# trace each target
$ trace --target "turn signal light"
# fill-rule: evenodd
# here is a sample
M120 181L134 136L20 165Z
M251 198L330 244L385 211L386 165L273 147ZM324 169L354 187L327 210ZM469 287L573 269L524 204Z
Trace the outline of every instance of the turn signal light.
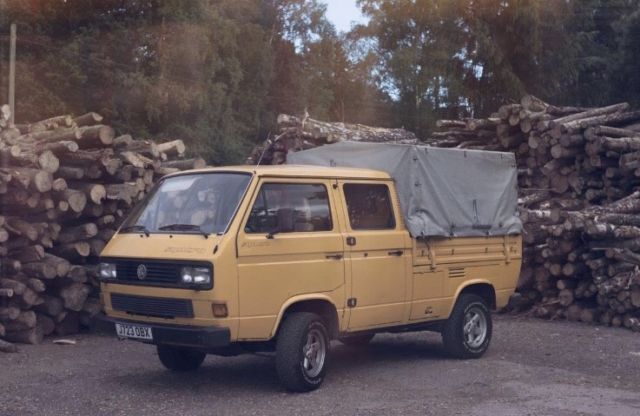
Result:
M212 312L214 317L219 318L224 318L228 316L228 311L227 306L225 302L212 302Z

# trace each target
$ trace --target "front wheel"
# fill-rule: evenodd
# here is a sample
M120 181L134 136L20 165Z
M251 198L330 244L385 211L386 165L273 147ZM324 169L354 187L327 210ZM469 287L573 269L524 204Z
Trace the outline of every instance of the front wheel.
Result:
M287 317L281 326L276 344L276 369L280 380L284 387L291 391L304 392L314 390L320 386L324 379L329 353L330 342L326 326L318 315L306 312L297 312Z
M206 355L204 352L195 351L186 349L159 345L157 348L158 355L161 362L167 369L178 372L194 371L200 367L204 360Z
M462 294L459 298L449 318L445 324L442 334L443 343L446 351L453 357L464 359L481 357L488 349L492 335L492 321L490 312L485 302L481 297L471 294Z

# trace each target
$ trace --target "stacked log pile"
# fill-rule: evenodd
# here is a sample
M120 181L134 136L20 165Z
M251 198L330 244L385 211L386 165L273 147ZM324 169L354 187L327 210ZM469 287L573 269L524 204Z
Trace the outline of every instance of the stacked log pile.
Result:
M283 114L277 118L278 128L278 135L268 139L261 145L255 147L245 163L252 165L262 164L267 165L276 165L285 163L287 152L304 150L341 141L376 142L388 142L408 144L415 144L419 141L414 134L403 129L392 129L373 127L356 124L334 123L320 121L309 118L308 114L301 118Z
M101 115L91 113L76 117L65 115L29 124L11 126L9 122L10 109L3 105L0 112L0 249L0 340L22 343L39 343L45 335L54 334L63 335L77 332L82 325L88 325L101 308L97 295L98 284L96 270L97 257L130 208L143 197L157 179L166 174L189 168L205 166L202 159L184 159L185 145L179 140L157 144L152 141L135 139L129 135L116 136L114 128L103 124ZM13 349L7 342L1 342L0 349Z
M628 104L623 103L600 108L585 108L551 105L531 96L525 96L520 103L506 105L485 119L439 120L439 131L423 142L432 146L514 152L517 158L520 192L521 217L524 224L524 261L517 292L512 299L511 307L516 310L528 310L539 318L577 320L625 327L640 331L640 171L640 111L630 111ZM300 118L282 115L278 119L279 135L256 148L248 160L251 164L280 164L286 162L286 151L296 151L344 140L379 142L418 143L413 133L402 130L378 129L364 126L322 122L305 117Z
M428 143L435 146L507 151L514 152L518 160L521 210L524 227L525 256L519 284L519 293L511 300L514 309L529 309L538 317L552 319L562 318L626 327L640 332L640 244L640 111L629 111L629 105L624 103L598 108L557 107L527 95L517 104L505 105L488 119L442 120L438 124L442 131L435 133Z

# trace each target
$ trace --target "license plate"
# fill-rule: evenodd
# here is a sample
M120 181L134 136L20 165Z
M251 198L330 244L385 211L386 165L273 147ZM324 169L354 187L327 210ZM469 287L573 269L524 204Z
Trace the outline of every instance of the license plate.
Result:
M125 338L130 338L148 340L153 340L152 331L151 327L144 326L138 325L133 325L120 323L116 323L116 332L118 337Z

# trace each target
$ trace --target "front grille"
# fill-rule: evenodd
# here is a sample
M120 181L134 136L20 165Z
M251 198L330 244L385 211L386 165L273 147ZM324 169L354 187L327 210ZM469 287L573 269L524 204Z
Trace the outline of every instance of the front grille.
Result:
M167 285L177 285L180 281L180 270L183 265L174 263L140 260L115 260L117 275L117 280L121 281L130 282L154 284ZM146 275L142 280L138 276L138 267L143 264L146 269Z
M193 307L191 300L185 299L159 298L147 297L119 294L112 294L111 299L112 309L132 314L168 318L194 318Z
M191 267L203 267L209 269L213 275L213 267L211 263L203 261L169 260L119 258L102 257L102 261L115 264L117 276L115 281L109 280L104 283L114 283L134 285L189 289L198 290L209 290L213 288L213 279L209 286L187 284L182 282L181 273L181 269L186 266ZM144 266L144 272L139 275L138 271L141 266Z

